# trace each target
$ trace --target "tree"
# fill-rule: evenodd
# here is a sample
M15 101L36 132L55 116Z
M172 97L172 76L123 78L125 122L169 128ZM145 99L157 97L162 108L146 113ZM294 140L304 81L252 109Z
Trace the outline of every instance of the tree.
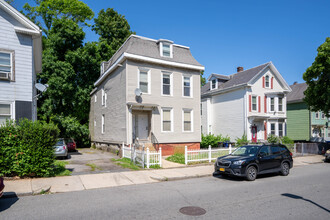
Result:
M310 108L311 111L321 111L325 113L329 118L330 116L330 57L330 38L328 37L324 43L317 49L318 53L312 65L306 71L303 75L303 79L307 82L308 87L305 92L304 91L305 96L304 100Z
M201 87L205 85L206 84L206 80L204 76L203 78L204 72L204 70L202 70L200 74L200 77Z

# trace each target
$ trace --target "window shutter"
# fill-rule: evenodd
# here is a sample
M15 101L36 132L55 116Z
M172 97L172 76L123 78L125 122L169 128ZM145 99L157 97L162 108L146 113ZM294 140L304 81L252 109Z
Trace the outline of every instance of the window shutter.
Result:
M261 112L261 98L262 97L258 96L258 112Z
M272 77L271 80L271 89L273 89L273 81L274 77Z
M262 80L262 87L265 88L265 77L263 75Z
M268 97L264 96L264 112L267 113L267 98Z
M252 109L252 97L253 96L249 95L249 109L250 113Z

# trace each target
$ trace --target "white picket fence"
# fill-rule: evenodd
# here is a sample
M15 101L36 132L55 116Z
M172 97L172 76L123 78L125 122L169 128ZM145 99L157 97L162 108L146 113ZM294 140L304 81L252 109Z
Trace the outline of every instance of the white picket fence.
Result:
M221 156L223 156L229 154L236 148L232 148L231 144L229 144L229 148L222 148L212 149L210 145L208 149L190 150L188 150L188 148L189 147L185 146L185 164L187 164L190 162L206 161L211 162L211 161L216 159Z
M126 147L123 143L122 145L122 157L131 159L132 161L138 165L140 165L144 168L146 166L148 168L153 165L160 165L158 166L162 167L162 150L160 147L158 152L156 151L150 151L149 148L146 148L146 150L140 150L134 149L130 147Z

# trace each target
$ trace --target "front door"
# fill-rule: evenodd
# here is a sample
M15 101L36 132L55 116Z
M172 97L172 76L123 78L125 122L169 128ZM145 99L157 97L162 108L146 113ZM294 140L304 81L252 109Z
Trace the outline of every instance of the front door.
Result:
M149 115L146 113L140 113L135 115L133 123L135 134L134 136L140 140L148 140L149 138Z
M253 125L255 126L252 126L252 142L255 143L257 142L257 126Z

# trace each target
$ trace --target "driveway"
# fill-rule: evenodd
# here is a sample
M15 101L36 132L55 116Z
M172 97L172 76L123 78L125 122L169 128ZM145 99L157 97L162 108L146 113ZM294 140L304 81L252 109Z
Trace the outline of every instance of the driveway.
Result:
M70 158L64 161L70 163L66 165L66 168L72 171L72 175L91 174L96 173L115 172L130 171L130 169L123 168L115 164L111 159L119 159L119 157L114 154L107 152L102 152L104 151L88 148L82 148L75 152L69 152Z

